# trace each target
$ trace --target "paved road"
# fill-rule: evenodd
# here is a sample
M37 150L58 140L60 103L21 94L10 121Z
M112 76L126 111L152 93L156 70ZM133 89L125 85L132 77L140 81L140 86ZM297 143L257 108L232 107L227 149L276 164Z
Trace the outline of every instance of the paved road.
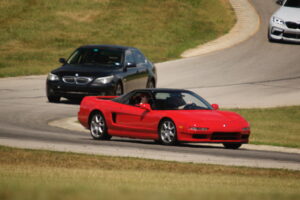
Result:
M47 103L44 90L45 82L45 76L33 76L28 77L0 79L0 144L9 144L13 146L18 146L103 154L132 156L191 162L199 162L248 166L288 168L300 170L300 158L299 154L249 150L228 150L218 147L211 147L203 145L185 145L177 147L168 147L160 145L156 145L151 141L143 141L116 139L109 141L94 141L85 133L74 131L70 131L48 126L48 122L55 119L76 116L79 106L66 101L59 104ZM266 41L266 21L276 7L273 0L264 1L258 0L252 0L262 18L262 29L251 39L230 49L202 56L159 64L159 86L168 87L191 88L210 100L210 102L217 102L224 106L251 106L251 103L260 106L273 105L272 100L276 98L280 99L279 104L299 104L300 70L299 64L300 58L299 54L300 46L288 44L271 44Z
M298 105L300 101L300 45L277 43L269 43L267 40L267 27L271 14L279 7L274 2L276 0L252 0L253 4L261 17L261 27L256 35L249 40L232 48L198 57L168 62L160 64L158 70L160 87L172 87L192 89L211 102L219 103L221 107L270 107L282 105Z

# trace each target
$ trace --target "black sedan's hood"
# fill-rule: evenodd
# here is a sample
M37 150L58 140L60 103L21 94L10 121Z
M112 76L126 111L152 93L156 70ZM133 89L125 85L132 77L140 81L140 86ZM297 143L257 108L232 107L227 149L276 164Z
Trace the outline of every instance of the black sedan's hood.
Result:
M76 73L78 77L79 76L83 76L96 77L100 77L109 76L117 73L121 71L121 70L122 69L111 66L112 67L107 66L103 66L87 65L78 65L66 64L52 71L52 73L57 75L60 76L75 76Z

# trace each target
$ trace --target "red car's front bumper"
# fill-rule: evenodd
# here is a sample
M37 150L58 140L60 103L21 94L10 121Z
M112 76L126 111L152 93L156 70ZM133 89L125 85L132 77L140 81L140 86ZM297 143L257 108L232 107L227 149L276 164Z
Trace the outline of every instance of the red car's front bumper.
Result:
M240 132L220 132L216 131L214 132L193 132L195 133L187 132L180 132L178 135L178 139L179 141L192 142L214 143L248 143L250 134L250 131Z

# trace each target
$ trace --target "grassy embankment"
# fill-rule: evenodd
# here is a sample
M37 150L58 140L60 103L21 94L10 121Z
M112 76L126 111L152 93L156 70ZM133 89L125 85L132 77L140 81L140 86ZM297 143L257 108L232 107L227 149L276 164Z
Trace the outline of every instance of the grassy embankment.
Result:
M45 200L50 199L127 199L176 199L224 199L259 199L300 199L300 171L262 169L258 169L235 167L229 167L214 165L207 165L147 160L142 159L111 157L65 153L58 153L46 151L40 151L24 150L0 147L0 200L17 199L41 199Z
M261 109L233 109L231 110L237 112L240 114L250 122L252 134L250 138L250 143L255 144L263 144L289 147L300 148L300 106L292 106L288 107L284 107Z
M120 0L53 0L49 1L27 0L0 0L0 77L39 74L44 74L59 66L58 57L68 57L73 50L79 46L87 44L116 44L139 47L153 62L169 60L178 57L185 50L191 48L220 36L229 31L235 22L235 17L232 9L227 0L132 0L128 1Z

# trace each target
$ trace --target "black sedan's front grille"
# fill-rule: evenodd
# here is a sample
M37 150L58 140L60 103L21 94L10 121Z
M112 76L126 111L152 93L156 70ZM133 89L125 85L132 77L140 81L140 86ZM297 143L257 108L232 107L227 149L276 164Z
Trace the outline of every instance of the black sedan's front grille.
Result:
M76 82L75 81L75 77L71 76L66 76L61 79L66 83L75 84Z
M66 83L70 84L85 85L86 85L92 81L94 79L90 77L85 77L69 76L64 76L63 78L62 76L62 80Z
M300 29L300 24L298 24L294 22L286 22L286 26L289 28L294 29Z

